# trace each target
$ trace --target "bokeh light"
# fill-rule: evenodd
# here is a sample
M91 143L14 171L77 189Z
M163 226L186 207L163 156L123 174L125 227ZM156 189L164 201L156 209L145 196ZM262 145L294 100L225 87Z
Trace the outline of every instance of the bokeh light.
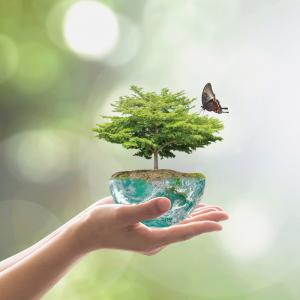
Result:
M14 73L17 67L18 61L18 50L13 40L7 36L2 34L0 34L0 84L6 81L11 78L11 77Z
M16 87L23 93L31 95L34 94L38 94L46 90L51 87L54 82L60 77L63 69L63 65L59 56L54 49L49 48L42 44L35 42L28 42L20 45L19 50L20 55L19 64L17 69L15 78L14 78Z
M52 4L51 8L47 11L47 15L45 17L46 21L45 23L47 31L47 33L51 41L52 42L58 47L64 50L68 49L68 45L66 43L64 36L63 28L64 26L64 19L66 12L74 1L70 0L66 0L64 1L60 1L54 4L52 2ZM35 1L34 3L40 4L42 2L40 1Z
M66 13L64 23L64 36L70 49L81 56L93 59L101 59L111 51L117 43L119 35L119 27L117 19L114 13L105 5L97 1L91 0L81 0L72 4Z
M71 153L67 143L68 135L60 132L56 132L45 129L46 130L26 131L10 138L5 144L7 163L11 171L29 181L41 183L50 181L60 177L70 167L71 159Z
M141 41L140 32L138 26L128 18L123 16L119 17L120 31L120 37L118 43L114 49L107 57L105 60L109 65L115 66L119 66L127 63L131 61L137 54L140 47L140 39Z
M231 217L231 221L227 225L223 235L219 237L223 243L227 253L229 253L236 259L244 263L250 263L261 256L264 256L267 250L272 247L275 238L274 225L266 212L264 212L262 207L256 207L252 202L251 204L243 199L239 201L240 203L236 205L236 207L229 209Z
M0 236L1 240L0 255L3 259L26 247L100 198L109 194L108 180L115 171L152 168L152 161L133 156L134 151L126 150L120 145L98 141L91 129L98 122L102 121L99 114L111 114L111 103L122 95L128 95L130 85L139 85L152 92L167 87L174 91L184 89L189 97L197 97L195 110L199 113L202 87L210 81L221 104L229 107L230 114L216 116L224 121L223 141L189 154L177 152L175 159L163 159L159 166L187 172L201 171L208 177L203 202L220 205L232 216L223 226L223 231L201 236L191 241L168 247L154 257L100 250L83 259L44 299L163 300L267 300L298 300L300 296L299 232L300 228L300 192L298 187L300 162L299 145L300 125L299 121L300 91L298 84L300 41L296 38L300 27L299 11L300 5L296 0L252 1L231 0L145 1L94 0L35 0L27 1L0 1Z

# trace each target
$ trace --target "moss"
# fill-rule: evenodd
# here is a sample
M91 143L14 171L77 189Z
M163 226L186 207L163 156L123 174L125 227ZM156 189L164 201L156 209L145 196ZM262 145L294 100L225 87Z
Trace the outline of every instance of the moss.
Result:
M152 181L156 180L160 180L168 178L174 178L178 179L183 178L192 178L205 179L204 175L200 173L186 173L168 169L159 169L157 170L138 170L126 171L118 172L112 175L110 179L124 179L128 178L135 179L143 179Z

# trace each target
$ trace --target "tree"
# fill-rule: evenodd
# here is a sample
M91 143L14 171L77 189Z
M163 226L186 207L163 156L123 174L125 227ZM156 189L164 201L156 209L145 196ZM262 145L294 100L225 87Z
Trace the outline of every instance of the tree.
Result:
M96 125L97 127L93 129L96 132L99 139L103 139L109 142L120 144L127 149L135 149L139 150L133 154L150 160L153 156L154 162L154 169L158 169L158 158L175 158L173 151L181 151L189 154L197 148L202 148L214 142L223 140L216 133L223 129L223 125L221 121L215 118L197 114L190 111L194 107L192 104L196 98L190 99L185 95L184 91L173 93L166 88L162 89L160 93L146 92L141 88L136 86L132 86L130 91L134 92L129 96L125 96L121 97L112 105L113 111L122 114L117 116L101 116L105 119L110 119L110 122L101 123Z

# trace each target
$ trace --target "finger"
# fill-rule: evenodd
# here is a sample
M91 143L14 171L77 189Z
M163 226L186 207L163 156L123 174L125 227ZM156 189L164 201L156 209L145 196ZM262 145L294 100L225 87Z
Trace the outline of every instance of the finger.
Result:
M226 215L227 217L228 218L229 218L229 214L227 212L223 211L221 211L213 209L209 209L207 210L198 212L198 213L191 214L186 218L192 218L208 214L209 213L213 213L222 215Z
M212 211L202 214L196 215L196 216L185 219L181 224L192 223L190 222L201 221L212 221L217 222L226 220L230 217L229 216L226 212L216 211Z
M203 203L199 203L196 207L195 209L198 208L207 206L207 204Z
M209 206L205 206L207 207L203 207L202 209L199 209L192 211L190 215L196 215L200 213L201 215L201 213L205 213L211 211L224 211L222 210L221 210L215 207Z
M118 218L120 218L124 222L128 224L132 224L145 220L155 218L163 214L168 211L171 206L171 202L168 198L160 197L159 198L155 198L143 203L134 205L124 205L119 208L119 214Z
M189 239L197 235L209 232L218 231L222 230L222 226L218 223L211 221L202 221L198 222L194 222L186 224L175 225L165 229L157 229L152 231L154 239L158 245L165 245Z
M212 207L218 210L221 210L222 212L223 208L217 205L204 205L206 206L198 207L193 211L200 210L207 208L212 208Z
M188 216L191 217L189 216L194 216L205 213L213 211L220 211L216 209L211 207L212 208L205 208L205 209L194 212L193 212Z
M218 210L222 211L224 210L220 207L215 205L208 205L203 207L197 208L191 213L194 213L202 210L208 208L214 208Z
M207 205L208 204L200 203L198 204L197 204L195 208L192 210L194 210L206 207Z

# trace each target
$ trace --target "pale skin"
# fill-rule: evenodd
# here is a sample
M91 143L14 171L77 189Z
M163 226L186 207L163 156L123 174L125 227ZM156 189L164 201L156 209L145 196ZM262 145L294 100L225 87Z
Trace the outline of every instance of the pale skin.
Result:
M180 224L161 229L145 227L140 221L157 217L167 211L170 207L170 201L166 198L156 198L142 204L134 205L114 205L110 196L95 203L55 231L31 247L5 260L0 263L0 300L25 300L39 299L69 270L71 266L92 251L100 249L117 249L137 252L147 255L154 255L170 244L190 239L198 235L209 232L223 230L219 222L228 219L228 215L222 208L212 205L200 204L187 219Z

